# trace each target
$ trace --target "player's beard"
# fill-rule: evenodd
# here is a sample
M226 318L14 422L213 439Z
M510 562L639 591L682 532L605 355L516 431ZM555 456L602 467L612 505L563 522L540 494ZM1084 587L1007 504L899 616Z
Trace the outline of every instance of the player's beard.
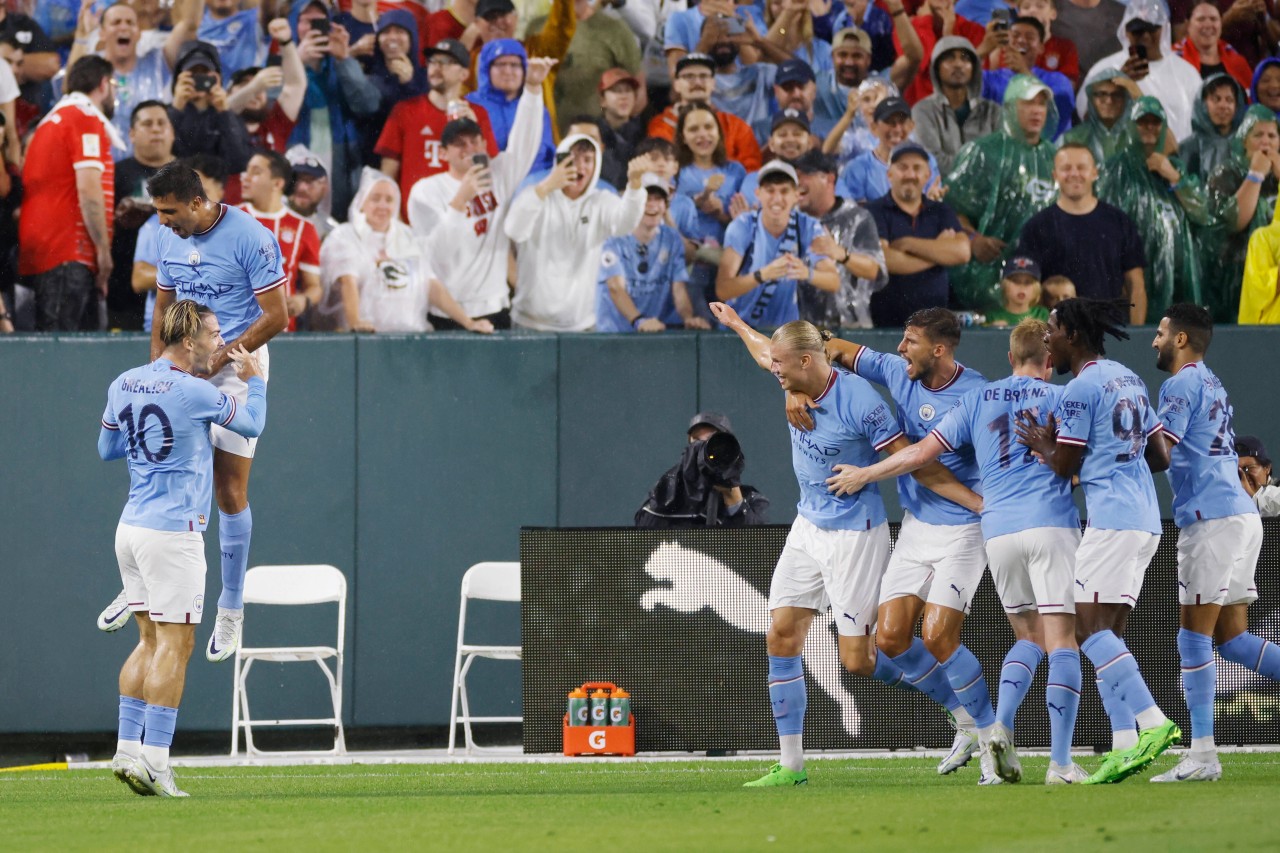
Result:
M115 114L116 98L113 92L111 95L103 100L100 110L109 121L113 119Z
M1169 372L1173 361L1173 354L1171 349L1162 347L1157 349L1157 358L1156 365L1159 370Z

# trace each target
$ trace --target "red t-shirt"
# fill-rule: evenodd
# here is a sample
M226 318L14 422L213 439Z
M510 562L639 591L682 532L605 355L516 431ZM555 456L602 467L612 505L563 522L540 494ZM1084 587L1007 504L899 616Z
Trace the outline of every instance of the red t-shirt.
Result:
M301 271L319 275L320 238L314 225L285 206L277 213L265 213L256 209L246 201L238 207L253 216L256 220L273 233L281 249L283 269L289 296L295 295L299 289ZM296 331L296 318L290 318L287 331Z
M414 18L420 34L426 32L428 22L431 14L429 9L423 4L414 0L377 0L376 13L378 18L387 11L399 9L409 12ZM337 5L340 12L350 12L352 5L351 0L339 0ZM433 44L429 42L421 42L425 46Z
M286 150L289 137L297 121L290 119L278 103L273 103L272 108L267 117L255 131L248 132L253 148L263 148L282 153ZM240 177L239 172L228 175L224 188L224 201L229 204L239 205L242 199Z
M114 166L109 135L104 122L96 110L74 101L64 100L39 124L30 142L22 176L25 193L19 225L20 262L19 274L25 276L43 273L68 262L79 262L97 272L97 253L81 214L76 182L78 169L93 169L100 172L108 241L111 235L114 205Z
M1080 72L1078 51L1073 41L1056 36L1051 36L1045 43L1043 52L1035 65L1044 69L1061 73L1068 77L1074 87L1080 83Z
M923 49L923 55L920 67L912 83L901 96L912 105L933 93L930 66L933 49L940 37L935 31L933 14L927 13L912 18L911 22L921 41ZM970 41L976 50L985 36L985 27L956 14L953 35L962 37ZM901 56L902 48L895 33L894 42L896 53ZM940 21L937 28L941 29Z
M428 18L427 23L426 35L421 41L423 48L433 46L443 39L460 39L466 27L463 23L458 20L447 7L431 14Z
M394 106L375 145L375 153L381 157L400 160L399 182L402 198L402 215L407 219L407 202L410 192L417 181L448 170L448 166L440 157L440 139L447 122L447 114L432 103L426 94L401 101ZM484 135L489 156L496 157L499 151L487 114L482 106L469 104Z

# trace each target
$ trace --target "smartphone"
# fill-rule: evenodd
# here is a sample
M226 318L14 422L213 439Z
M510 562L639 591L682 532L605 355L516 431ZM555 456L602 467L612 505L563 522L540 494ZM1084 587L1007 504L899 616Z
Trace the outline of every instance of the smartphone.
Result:
M555 156L555 160L557 164L561 163L567 159L571 158L571 152L566 151L564 152L557 152Z
M192 81L194 89L198 92L206 92L211 91L216 82L216 76L212 74L192 74Z
M327 18L320 18L312 19L310 25L311 30L325 36L330 35L331 21Z
M1145 45L1135 45L1131 47L1132 54L1142 62L1148 62L1148 51Z
M270 68L273 67L282 67L282 56L279 54L272 54L267 57L266 63L266 67Z
M490 162L489 157L484 153L475 153L472 158L472 162L474 166L487 167Z
M718 17L725 21L727 27L726 31L728 35L739 35L746 32L745 26L740 18L736 15L719 15Z
M992 11L991 17L995 22L994 30L1009 30L1010 24L1012 17L1012 10L1005 8L999 8Z

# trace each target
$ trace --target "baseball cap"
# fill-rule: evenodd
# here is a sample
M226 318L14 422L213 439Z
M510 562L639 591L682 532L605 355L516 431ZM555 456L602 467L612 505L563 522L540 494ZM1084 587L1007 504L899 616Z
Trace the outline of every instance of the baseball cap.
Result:
M1017 274L1028 274L1038 281L1042 278L1040 267L1034 259L1024 255L1014 255L1005 261L1002 271L1002 279Z
M796 59L788 59L778 65L775 80L775 85L784 85L797 82L802 83L815 82L815 77L812 68L802 60Z
M1146 20L1141 17L1133 17L1125 25L1125 31L1129 33L1137 33L1154 31L1162 28L1162 24Z
M504 15L516 11L515 7L512 0L479 0L476 6L476 17L481 18L486 18L492 15Z
M464 117L448 122L441 133L441 145L447 146L465 136L482 136L483 132L480 126L476 121Z
M732 429L730 421L727 416L717 412L705 411L695 415L690 422L688 427L687 432L691 432L697 427L703 425L708 425L713 427L718 431L732 434Z
M793 164L795 169L799 173L816 173L839 174L839 164L835 157L824 153L818 149L811 149L800 156Z
M1238 456L1251 456L1257 459L1262 466L1270 465L1271 461L1261 440L1255 436L1248 435L1236 436L1235 443L1235 450Z
M772 121L771 128L771 132L776 130L784 124L791 123L801 126L806 132L810 130L810 124L808 118L802 113L794 109L786 109L775 115Z
M855 26L850 26L837 31L832 38L831 43L833 49L843 46L846 40L852 40L858 44L864 52L871 53L872 50L870 36L863 30Z
M890 156L890 164L894 164L898 160L905 156L914 155L918 156L927 162L929 159L929 153L924 147L914 142L909 141L901 144L894 148Z
M204 66L221 75L221 63L217 48L208 42L193 40L183 42L178 53L178 57L173 69L174 78L191 67Z
M438 40L435 45L424 49L423 54L428 58L437 54L442 54L452 57L460 66L470 67L470 53L459 41L451 39Z
M774 159L763 165L757 174L759 184L763 184L765 178L771 174L782 174L798 185L798 177L795 168L784 160Z
M601 77L598 87L598 91L602 93L623 82L628 83L638 90L642 85L640 80L625 69L615 67L604 72Z
M885 97L876 107L873 116L875 121L883 122L895 115L904 115L908 117L912 115L911 107L903 98L896 96Z
M286 151L286 157L293 169L295 175L316 178L327 178L327 172L323 164L316 155L304 146L297 145Z
M646 190L652 189L660 191L669 198L671 191L670 183L664 178L656 173L646 172L641 177L642 188Z
M692 52L686 54L677 62L676 71L677 76L684 70L689 67L695 65L702 65L714 72L716 68L715 62L709 55L701 53Z

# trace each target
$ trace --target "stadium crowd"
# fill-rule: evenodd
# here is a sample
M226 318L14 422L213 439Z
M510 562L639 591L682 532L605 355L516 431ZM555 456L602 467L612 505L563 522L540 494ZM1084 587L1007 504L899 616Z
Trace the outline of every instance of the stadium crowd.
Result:
M145 183L164 164L181 158L201 176L208 199L242 206L277 236L286 265L290 330L413 332L435 329L645 332L716 327L707 304L723 299L754 326L777 326L800 317L828 327L898 326L915 310L942 305L964 312L965 322L1012 326L1069 295L1130 298L1132 323L1156 323L1173 302L1203 303L1218 323L1280 323L1280 225L1275 216L1280 174L1280 20L1274 0L1019 0L761 0L451 0L3 0L0 4L0 332L150 328L159 225Z

